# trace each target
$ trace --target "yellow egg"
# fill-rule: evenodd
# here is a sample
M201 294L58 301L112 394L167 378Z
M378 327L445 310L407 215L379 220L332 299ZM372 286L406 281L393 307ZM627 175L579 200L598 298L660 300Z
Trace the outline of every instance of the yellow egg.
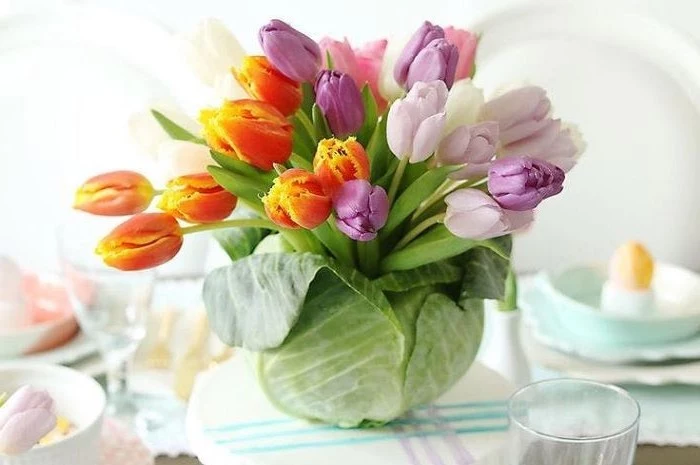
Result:
M611 259L609 265L609 280L618 287L630 290L646 290L650 288L654 269L654 261L647 249L641 243L630 241L621 246L616 250Z

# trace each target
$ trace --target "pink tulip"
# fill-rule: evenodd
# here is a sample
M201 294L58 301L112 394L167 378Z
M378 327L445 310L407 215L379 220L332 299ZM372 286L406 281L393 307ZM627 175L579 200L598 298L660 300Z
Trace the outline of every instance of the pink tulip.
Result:
M22 386L0 409L0 453L11 455L20 454L32 448L38 441L52 430L56 424L56 417L54 413L54 402L47 392L42 390L36 390L29 386Z
M480 190L471 188L458 190L448 195L445 199L447 207L444 223L448 230L456 236L467 239L482 240L502 236L527 227L533 220L533 211L514 211L503 209L492 197Z
M444 28L445 38L446 40L457 47L459 55L459 59L457 65L455 77L455 81L471 77L473 70L478 42L478 35L467 30L450 27Z
M361 81L357 80L358 72L358 65L355 52L346 38L342 42L325 36L319 43L321 50L323 62L325 67L328 53L331 56L333 64L333 69L349 75L361 86Z
M387 40L382 39L365 44L364 46L355 50L358 68L358 74L355 78L356 82L361 83L368 83L374 97L378 105L380 113L384 111L387 105L387 101L381 95L379 89L379 77L383 60L387 45Z

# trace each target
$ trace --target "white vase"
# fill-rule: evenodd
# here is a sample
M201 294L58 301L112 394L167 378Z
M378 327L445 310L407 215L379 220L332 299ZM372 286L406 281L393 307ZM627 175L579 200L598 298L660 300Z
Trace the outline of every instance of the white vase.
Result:
M518 387L528 384L531 380L530 366L523 349L520 334L521 311L517 309L513 311L499 311L497 301L485 301L486 323L484 344L479 355L481 362L501 375Z

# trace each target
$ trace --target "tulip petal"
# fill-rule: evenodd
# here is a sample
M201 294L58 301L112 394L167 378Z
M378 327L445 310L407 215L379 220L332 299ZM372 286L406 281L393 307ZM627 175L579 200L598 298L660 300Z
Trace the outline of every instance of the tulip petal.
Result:
M411 115L411 103L403 100L397 100L391 105L387 118L387 140L389 147L394 155L400 159L410 155L412 147L415 128L413 119Z
M459 126L464 125L475 124L478 120L484 104L484 95L482 90L474 86L472 79L465 79L455 83L449 91L449 95L446 101L445 109L447 120L445 127L445 132L449 133Z
M51 431L56 426L56 418L55 414L48 410L43 408L34 408L12 415L0 430L0 452L12 455L24 452L32 448L40 439Z
M438 113L421 122L415 134L410 161L412 163L417 163L426 160L436 150L441 138L445 120L445 113Z
M210 150L207 146L187 141L170 140L163 143L158 147L157 158L161 172L166 179L174 178L188 174L194 173L205 172L208 166L213 163L210 152Z

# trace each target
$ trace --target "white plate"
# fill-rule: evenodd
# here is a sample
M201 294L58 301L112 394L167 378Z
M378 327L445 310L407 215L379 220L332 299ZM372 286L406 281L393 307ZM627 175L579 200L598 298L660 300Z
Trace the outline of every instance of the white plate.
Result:
M187 430L192 450L205 465L290 465L294 464L327 465L331 456L335 465L379 465L409 463L414 456L414 463L441 463L448 465L474 462L468 458L480 459L502 445L507 424L505 402L515 388L499 375L476 362L464 378L430 408L418 409L402 425L375 429L344 430L294 419L281 415L265 398L244 358L240 356L199 377L189 404ZM419 420L429 425L420 426Z
M13 359L3 360L3 362L17 362L17 361L38 363L51 364L69 365L82 360L91 355L96 353L96 345L83 332L79 332L71 341L64 345L49 351L44 352Z
M617 245L631 238L639 238L653 251L656 258L693 269L700 269L700 217L697 213L697 200L700 196L697 174L700 170L700 73L700 47L691 38L637 9L613 1L599 2L530 1L521 3L489 16L474 26L482 33L477 59L476 83L490 92L504 85L524 81L547 88L554 105L554 115L578 124L589 146L578 166L571 171L562 194L545 202L531 231L516 238L515 262L520 270L555 269L563 264L606 261Z

